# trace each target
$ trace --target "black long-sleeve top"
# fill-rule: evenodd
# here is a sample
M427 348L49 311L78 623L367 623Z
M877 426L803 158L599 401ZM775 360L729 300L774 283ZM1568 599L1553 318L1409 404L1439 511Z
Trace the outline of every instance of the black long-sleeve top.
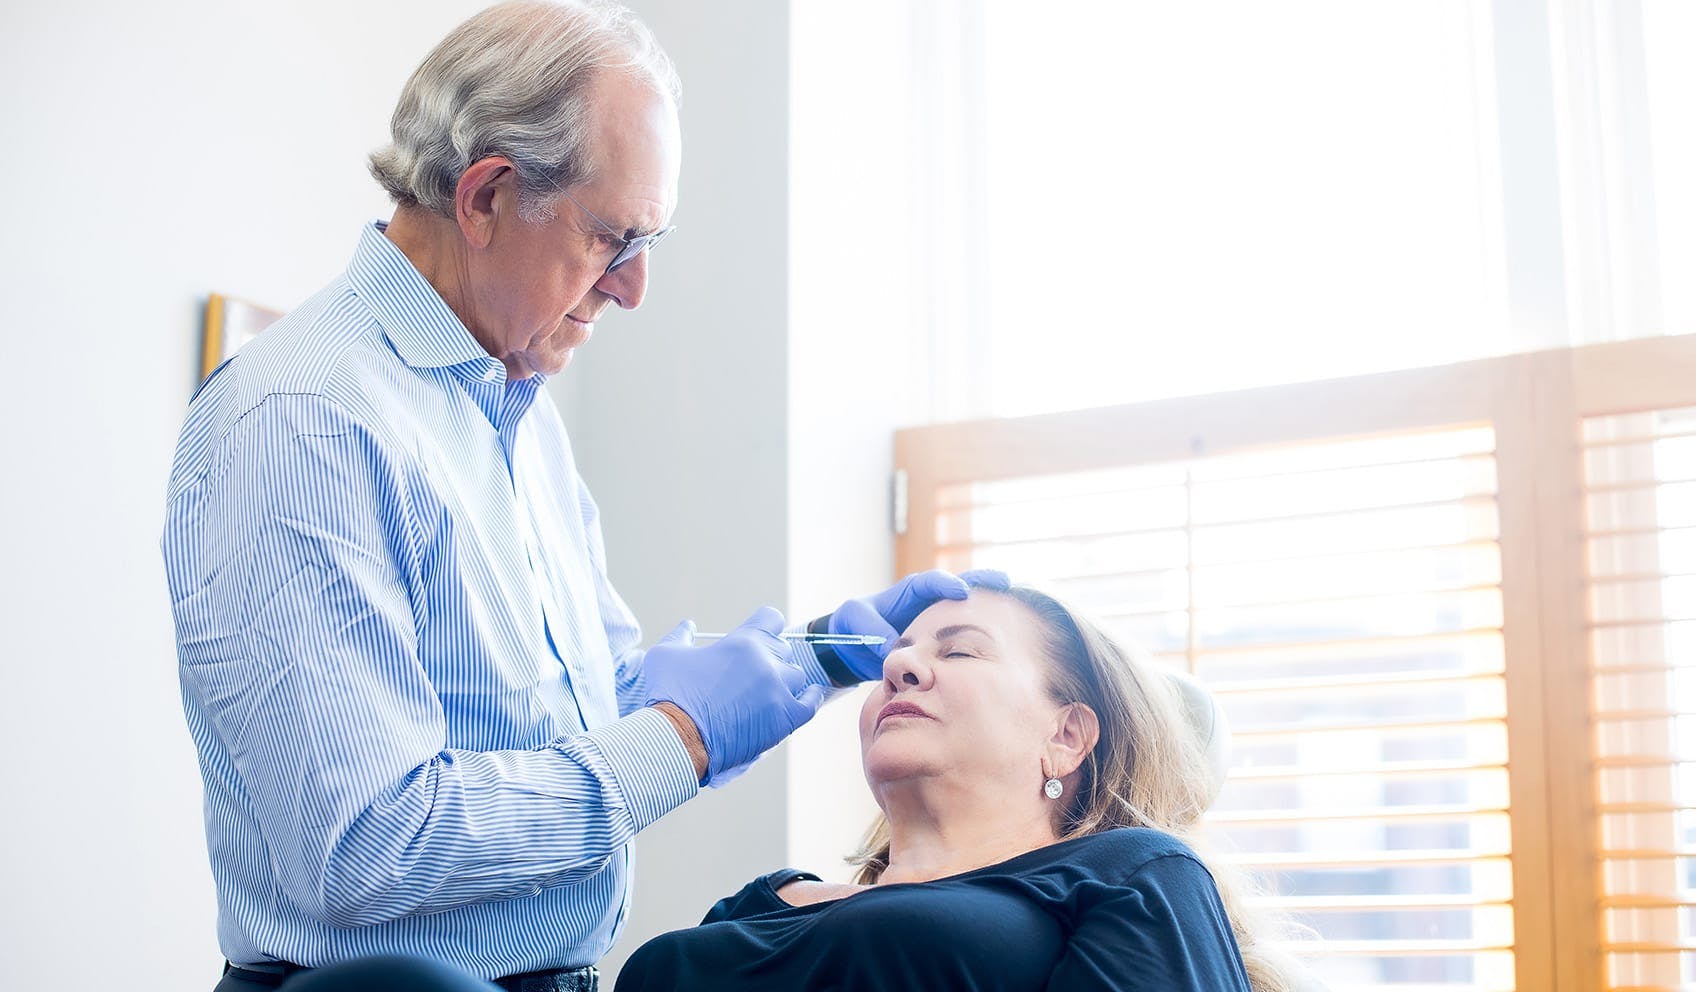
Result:
M1168 834L1148 829L1116 829L1057 843L988 867L924 883L879 885L840 899L797 907L784 902L775 891L795 878L817 878L792 869L764 875L715 905L700 926L658 936L640 947L620 972L615 992L813 990L922 990L1087 992L1106 989L1169 992L1249 992L1241 958L1213 878L1185 844Z

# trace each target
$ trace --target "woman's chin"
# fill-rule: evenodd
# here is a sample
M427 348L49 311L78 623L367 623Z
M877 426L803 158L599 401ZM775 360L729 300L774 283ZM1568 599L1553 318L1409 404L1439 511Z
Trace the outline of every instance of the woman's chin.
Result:
M875 742L872 749L866 752L863 762L866 779L873 789L902 782L934 777L940 773L940 768L933 762L911 752L903 753L893 747L880 750Z

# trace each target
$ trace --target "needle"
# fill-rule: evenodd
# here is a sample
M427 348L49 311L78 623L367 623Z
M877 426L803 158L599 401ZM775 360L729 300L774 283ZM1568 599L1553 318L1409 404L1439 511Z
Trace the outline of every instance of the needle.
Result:
M795 632L783 632L780 636L787 640L800 641L812 644L835 645L856 645L873 646L885 643L886 637L875 635L866 635ZM729 635L723 633L696 633L694 637L695 641L721 639Z

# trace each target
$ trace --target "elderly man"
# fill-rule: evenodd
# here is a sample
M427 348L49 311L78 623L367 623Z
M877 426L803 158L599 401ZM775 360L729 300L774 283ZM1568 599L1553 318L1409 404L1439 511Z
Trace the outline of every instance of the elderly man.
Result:
M644 652L632 615L609 584L596 506L574 468L565 433L541 383L568 363L609 307L636 308L645 294L650 250L670 232L680 158L675 72L644 26L614 6L525 2L489 8L449 34L410 79L393 118L393 143L373 156L372 171L398 204L391 222L368 226L345 273L212 375L191 402L173 469L163 545L178 634L183 705L204 774L206 822L226 965L221 992L277 986L294 971L395 951L453 965L511 988L593 988L593 966L618 936L629 893L629 844L636 833L706 785L722 782L811 717L826 686L878 675L878 649L814 650L782 637L782 616L763 608L722 642L694 648L687 625ZM965 596L961 578L932 572L836 610L815 630L891 634L937 598Z

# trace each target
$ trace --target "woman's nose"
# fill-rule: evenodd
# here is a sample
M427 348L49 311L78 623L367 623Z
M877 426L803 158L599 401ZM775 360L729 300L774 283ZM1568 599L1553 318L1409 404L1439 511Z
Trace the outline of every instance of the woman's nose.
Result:
M927 688L931 680L931 670L916 645L892 650L884 659L883 678L887 690L891 692Z

